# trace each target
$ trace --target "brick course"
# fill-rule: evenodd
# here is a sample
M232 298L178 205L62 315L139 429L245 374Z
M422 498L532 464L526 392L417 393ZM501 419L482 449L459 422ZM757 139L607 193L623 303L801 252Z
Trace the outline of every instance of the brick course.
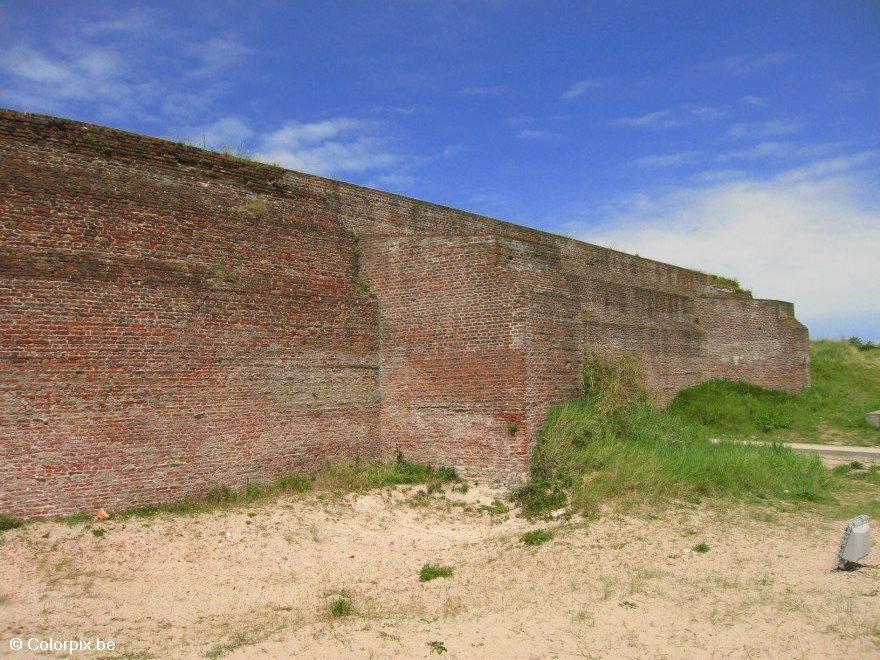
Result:
M444 207L103 127L0 110L0 512L44 516L103 507L115 509L187 496L217 484L235 486L313 467L329 457L386 457L398 450L415 459L452 464L467 474L508 478L524 475L532 443L550 405L577 392L585 345L610 356L624 351L641 354L657 403L666 403L680 389L710 378L734 378L795 392L808 382L807 334L788 303L759 300L715 288L707 275Z

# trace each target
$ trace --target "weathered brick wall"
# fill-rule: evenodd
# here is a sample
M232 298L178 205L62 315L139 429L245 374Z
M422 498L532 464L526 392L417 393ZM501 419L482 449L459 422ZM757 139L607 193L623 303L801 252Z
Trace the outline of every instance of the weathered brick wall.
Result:
M219 484L237 485L312 465L330 455L368 455L376 452L377 358L377 304L354 284L356 241L336 220L267 185L265 170L147 139L5 113L0 124L0 374L0 511L26 515L47 515L103 506L114 508L183 496Z
M807 383L807 334L785 302L757 301L714 289L707 275L440 206L115 130L2 110L0 117L0 451L0 510L22 515L49 515L103 506L115 508L179 497L219 484L235 486L313 465L331 456L389 456L395 452L490 477L524 475L534 439L550 405L578 391L585 346L606 355L639 353L657 402L666 403L679 389L710 378L737 378L793 391Z

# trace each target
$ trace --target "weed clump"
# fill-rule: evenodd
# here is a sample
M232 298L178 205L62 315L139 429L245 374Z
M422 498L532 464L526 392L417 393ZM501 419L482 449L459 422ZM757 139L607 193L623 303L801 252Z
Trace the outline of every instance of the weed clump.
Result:
M549 531L541 529L531 531L527 532L521 536L521 540L524 544L533 546L540 545L549 541L554 537L553 533Z
M709 552L710 548L709 545L704 542L701 542L694 546L693 549L694 552L703 554Z
M350 597L344 592L330 602L329 610L332 617L337 618L351 616L354 612L353 604Z
M10 516L6 514L0 513L0 531L4 531L14 529L19 527L22 525L22 521L20 519Z
M444 643L441 641L434 640L427 643L427 644L433 653L442 654L448 651Z
M419 579L422 583L443 577L449 577L454 573L454 568L450 566L442 566L430 564L425 564L420 570L419 575Z

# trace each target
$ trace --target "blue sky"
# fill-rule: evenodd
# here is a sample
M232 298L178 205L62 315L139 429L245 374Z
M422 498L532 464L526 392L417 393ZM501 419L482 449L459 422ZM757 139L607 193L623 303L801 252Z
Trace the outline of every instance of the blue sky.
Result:
M758 296L790 299L815 336L859 335L880 341L880 4L875 0L839 2L531 2L508 0L457 2L19 2L0 2L0 105L79 119L247 154L287 166L475 211L674 263L736 276Z

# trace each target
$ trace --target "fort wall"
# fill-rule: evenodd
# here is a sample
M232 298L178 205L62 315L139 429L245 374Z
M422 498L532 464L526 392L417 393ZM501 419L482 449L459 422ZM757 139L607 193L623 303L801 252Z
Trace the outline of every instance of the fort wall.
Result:
M700 273L449 208L121 131L42 116L0 110L0 511L24 516L46 516L96 508L116 509L182 497L219 485L236 486L314 467L327 459L388 457L399 451L414 459L453 465L467 474L511 479L526 473L532 444L550 406L578 391L585 346L604 354L639 353L657 403L664 404L684 387L712 378L732 378L795 392L809 382L807 334L788 303L752 299Z

